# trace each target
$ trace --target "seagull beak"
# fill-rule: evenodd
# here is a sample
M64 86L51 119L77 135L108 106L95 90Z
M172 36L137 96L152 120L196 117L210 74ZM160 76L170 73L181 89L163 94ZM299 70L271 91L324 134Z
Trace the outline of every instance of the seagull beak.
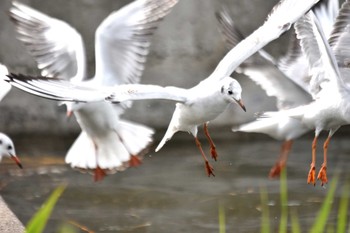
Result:
M23 169L23 167L20 161L16 155L12 155L12 153L10 156L12 160L14 160L17 165L22 169Z
M242 100L240 99L241 100L236 100L237 104L246 112L246 108L245 105L244 105Z

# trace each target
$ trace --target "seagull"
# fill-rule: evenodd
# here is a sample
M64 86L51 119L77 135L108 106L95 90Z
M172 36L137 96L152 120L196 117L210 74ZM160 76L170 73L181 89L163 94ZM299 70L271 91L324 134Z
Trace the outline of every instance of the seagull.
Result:
M6 134L0 132L0 162L2 159L2 157L9 157L15 161L17 165L21 168L23 168L21 163L17 156L16 157L15 148L13 142ZM6 75L8 75L8 70L6 66L2 64L0 64L0 101L3 99L10 90L12 86L12 85L5 81L3 80L7 78Z
M1 161L3 157L8 157L15 161L16 164L22 169L23 167L19 159L16 155L15 148L13 142L6 134L2 133L0 133L0 161Z
M312 101L312 97L307 87L308 69L306 58L303 55L298 39L293 35L290 40L289 47L285 56L277 60L267 52L261 49L254 55L241 64L235 71L241 73L247 76L264 90L268 96L276 97L276 106L278 110L283 110L307 104ZM231 128L235 132L239 131L244 132L264 133L277 140L283 141L279 156L274 166L270 170L269 177L272 178L279 176L285 165L294 140L311 130L298 120L285 115L278 118L263 118ZM218 27L226 43L228 48L232 48L245 38L237 27L227 10L223 9L215 14L218 22ZM312 8L317 16L322 20L322 27L329 33L339 9L339 5L338 0L324 0L319 2Z
M312 144L312 159L308 176L307 182L311 184L315 185L316 181L316 175L315 171L316 161L316 150L317 140L322 130L329 131L328 136L323 145L324 153L323 161L317 177L321 182L322 186L328 182L327 173L327 154L328 148L331 138L336 131L342 126L350 123L350 108L349 104L350 96L350 89L345 79L349 75L348 60L348 41L350 37L348 26L350 22L349 11L350 13L350 1L346 0L342 5L334 25L328 42L317 19L312 11L296 22L295 29L298 37L301 41L301 46L309 63L311 76L310 85L310 89L313 95L314 100L309 104L287 110L285 110L284 114L299 120L308 127L315 130L315 135ZM273 117L278 117L279 113L273 112L266 112L262 116Z
M217 157L216 148L208 132L208 123L218 116L232 103L236 103L245 111L245 107L241 98L242 89L239 83L234 79L230 77L233 71L246 59L268 43L277 38L284 32L290 28L293 23L313 6L318 0L299 1L289 0L281 0L273 9L262 26L257 29L253 33L230 50L219 63L211 75L192 88L187 89L169 86L165 87L148 84L124 84L113 87L99 88L92 88L85 85L74 85L62 79L54 79L48 80L44 77L34 77L18 74L20 75L12 74L8 75L8 80L12 85L30 93L54 100L63 101L97 102L105 100L115 103L121 103L132 100L157 99L164 99L176 101L176 107L166 133L156 149L157 152L163 147L166 142L170 140L174 133L181 131L186 131L192 134L205 162L205 169L208 176L214 175L213 169L206 156L197 137L198 130L198 126L203 125L205 134L210 144L212 157L215 161Z
M97 27L95 34L95 49L96 71L95 76L89 80L86 74L86 60L83 40L80 34L66 22L56 19L18 2L14 1L10 10L10 18L15 24L19 39L24 44L36 61L42 75L53 77L58 76L67 80L71 85L75 84L93 87L103 87L131 83L138 83L142 74L151 42L152 36L162 20L179 0L137 0L112 13ZM95 182L101 180L105 175L124 170L128 167L140 165L142 156L146 153L153 139L154 130L146 126L122 119L121 116L127 108L132 107L130 102L113 105L105 101L85 103L79 103L73 102L64 102L67 106L67 115L73 111L82 131L67 153L65 161L73 167L82 170L94 171Z

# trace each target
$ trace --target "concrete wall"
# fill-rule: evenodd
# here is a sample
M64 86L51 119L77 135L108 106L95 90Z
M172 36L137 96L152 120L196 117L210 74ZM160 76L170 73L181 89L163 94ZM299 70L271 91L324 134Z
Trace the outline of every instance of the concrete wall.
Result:
M270 10L278 0L181 0L178 4L164 21L154 36L153 42L142 80L142 83L166 85L172 85L189 88L208 76L214 69L227 50L217 29L214 12L224 6L228 7L243 32L247 35L261 25ZM0 104L0 131L15 134L19 133L50 132L55 134L77 132L79 128L74 119L67 121L64 107L58 107L56 102L36 97L18 90L13 90ZM88 57L89 73L92 77L94 73L94 33L97 26L112 10L116 10L131 1L121 0L71 0L67 1L47 0L23 0L23 2L49 15L66 21L76 28L84 38ZM38 74L34 60L30 57L21 43L17 41L13 25L9 20L6 12L10 6L10 0L1 0L0 5L0 45L0 62L6 64L12 72L21 72L33 74ZM212 123L219 125L230 125L254 119L254 112L274 109L274 99L266 97L262 90L245 77L233 74L243 85L243 99L248 110L246 114L236 106L230 107L226 113ZM153 127L160 128L166 127L170 120L174 107L174 103L170 101L141 101L134 103L133 108L126 112L125 118L146 124ZM287 35L266 47L273 55L279 55L283 53L287 42Z

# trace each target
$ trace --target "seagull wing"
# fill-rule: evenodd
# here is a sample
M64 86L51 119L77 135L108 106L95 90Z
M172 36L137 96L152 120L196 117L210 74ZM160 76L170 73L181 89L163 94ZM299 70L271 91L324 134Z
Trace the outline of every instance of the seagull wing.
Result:
M342 6L333 28L333 30L329 39L329 43L335 55L337 62L338 66L340 69L342 74L342 78L345 79L346 83L349 84L350 64L350 24L349 26L350 20L350 1L345 1Z
M228 49L231 49L244 39L245 37L238 28L226 8L223 8L223 9L215 13L216 18L218 23L218 28L226 43ZM267 52L265 50L261 49L257 51L260 55L262 57L274 64L276 63L275 59ZM244 63L248 62L249 64L248 58ZM255 61L250 61L253 62Z
M289 29L291 25L309 10L319 0L307 0L303 1L287 0L281 0L272 10L263 25L256 30L249 36L229 51L219 63L214 71L205 81L211 82L212 81L216 82L228 76L246 59L271 41L279 37L284 32Z
M157 85L135 84L126 84L122 85L118 85L113 88L112 94L105 99L112 102L120 102L132 100L160 99L167 100L172 100L178 102L184 102L188 101L189 97L189 91L186 89L170 86L163 87Z
M5 81L10 83L13 86L24 91L37 96L53 100L60 101L83 102L90 102L103 101L112 91L107 88L102 88L92 87L88 85L85 85L85 82L80 82L75 84L67 80L55 78L41 77L43 76L35 77L26 75L9 73Z
M130 84L123 84L110 87L93 87L87 82L77 83L73 83L63 79L42 77L35 77L26 75L10 73L5 80L6 81L18 88L31 94L50 99L60 101L91 102L102 101L106 99L111 102L117 103L132 100L159 99L172 100L178 102L186 102L189 97L189 91L186 89L169 86L167 87L163 87L156 85Z
M112 85L130 83L138 83L141 75L143 71L151 42L151 37L157 28L160 22L171 10L178 0L138 0L131 3L111 14L102 22L96 31L95 36L96 43L95 47L96 69L95 81L100 84L105 85Z
M336 60L334 55L331 49L320 25L315 15L311 11L302 17L295 23L295 27L297 35L301 42L301 46L305 54L309 64L311 76L310 85L310 89L312 94L315 99L320 92L325 86L325 84L329 84L334 87L340 88L343 86L342 81Z
M308 63L304 54L300 46L300 40L296 36L294 31L289 43L287 52L278 62L278 67L287 77L291 79L306 91L309 92L310 77L308 73L309 68ZM324 32L327 37L330 35L330 31L333 26L336 16L339 10L339 5L338 0L321 0L316 4L312 8L321 25Z
M60 20L48 16L36 10L16 1L12 1L12 6L9 12L9 16L14 23L18 34L18 39L23 42L26 48L35 59L37 63L38 68L42 70L42 75L54 77L57 76L67 79L75 78L77 80L84 80L86 71L85 56L85 50L81 36L76 30L66 23Z
M320 0L312 9L320 24L327 39L331 34L332 30L339 11L339 0Z

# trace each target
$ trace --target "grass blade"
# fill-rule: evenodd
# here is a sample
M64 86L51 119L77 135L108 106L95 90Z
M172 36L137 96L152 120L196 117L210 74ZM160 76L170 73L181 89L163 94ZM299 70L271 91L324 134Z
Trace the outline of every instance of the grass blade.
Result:
M268 199L268 195L266 189L267 188L261 188L260 192L261 202L261 209L262 213L261 224L261 233L270 233L270 220L269 216Z
M225 210L222 204L219 204L219 232L222 233L226 233L225 216Z
M296 210L292 210L291 213L291 221L292 233L301 233L301 230L299 222L297 212L296 214Z
M349 195L350 191L349 187L349 183L348 183L344 185L343 189L342 194L339 205L338 217L337 226L337 233L345 233L346 231L347 219L348 211Z
M288 200L287 181L286 168L284 168L281 173L280 178L280 188L281 214L279 229L279 233L285 233L287 232L288 214Z
M39 233L43 232L44 229L54 207L57 201L65 189L66 185L61 185L54 190L50 196L41 207L29 221L27 224L26 229L26 233Z
M334 198L334 194L336 189L338 180L338 176L335 176L330 184L328 192L323 202L320 210L310 231L310 233L317 233L324 232L325 227L327 222L328 217L331 210L332 203Z

